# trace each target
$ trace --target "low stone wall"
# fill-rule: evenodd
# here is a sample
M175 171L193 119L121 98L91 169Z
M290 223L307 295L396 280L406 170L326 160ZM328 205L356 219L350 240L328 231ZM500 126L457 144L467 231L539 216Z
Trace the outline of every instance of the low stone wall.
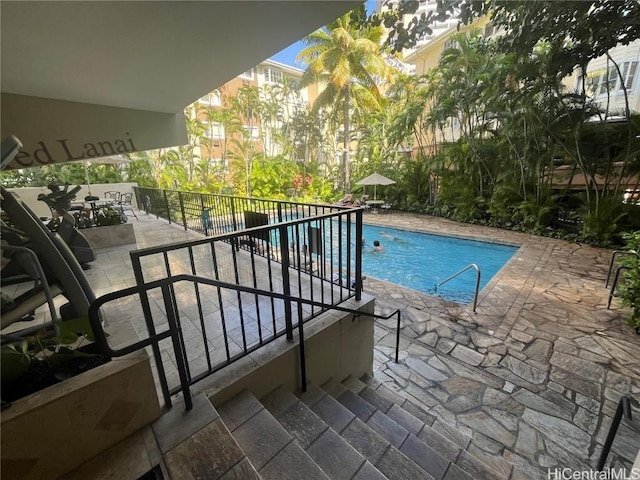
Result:
M92 248L97 249L136 243L136 239L133 225L129 223L126 224L103 226L78 230L83 234L90 244Z
M2 478L17 480L36 480L55 479L70 471L149 424L160 416L160 408L148 356L145 351L138 351L47 388L15 402L2 414L1 423L1 468Z
M331 379L341 380L350 375L359 377L365 374L372 374L373 364L374 330L374 321L372 317L362 316L357 317L343 312L333 311L324 314L305 325L305 356L308 382L316 385L320 385ZM192 392L204 391L209 397L214 405L220 405L247 388L259 398L280 385L290 391L299 391L301 384L300 361L298 332L296 328L293 342L288 342L284 336L279 339L193 386ZM352 300L345 302L342 306L368 313L374 313L375 299L363 293L363 300L359 302Z

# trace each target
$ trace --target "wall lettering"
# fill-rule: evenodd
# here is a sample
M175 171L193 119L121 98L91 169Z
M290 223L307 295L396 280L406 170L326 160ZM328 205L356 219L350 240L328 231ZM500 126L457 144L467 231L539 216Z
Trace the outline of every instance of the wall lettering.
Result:
M119 154L130 153L137 151L129 132L125 132L125 137L112 140L104 140L96 142L88 142L81 145L77 143L70 142L69 139L57 139L54 143L47 144L43 141L38 141L35 148L32 152L22 149L15 158L14 162L20 166L17 168L37 166L76 160L96 158Z

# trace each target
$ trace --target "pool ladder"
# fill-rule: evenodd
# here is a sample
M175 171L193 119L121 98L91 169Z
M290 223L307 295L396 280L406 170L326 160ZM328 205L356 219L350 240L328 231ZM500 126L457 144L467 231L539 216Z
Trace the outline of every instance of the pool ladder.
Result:
M470 264L459 271L455 273L443 281L435 285L434 288L437 294L437 288L463 273L468 270L472 268L476 270L477 275L476 276L476 283L473 304L473 312L476 313L477 301L480 282L481 276L481 272L479 267L475 264Z

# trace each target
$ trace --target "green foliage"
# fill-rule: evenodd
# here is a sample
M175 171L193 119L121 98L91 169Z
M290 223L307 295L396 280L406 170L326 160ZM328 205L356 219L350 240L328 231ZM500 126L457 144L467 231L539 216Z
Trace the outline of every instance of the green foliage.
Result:
M100 226L119 225L127 222L127 218L120 212L113 208L109 207L104 208L100 209L96 216L96 226Z
M623 208L622 195L612 195L600 199L599 204L597 209L589 209L586 206L581 212L581 216L584 220L583 231L585 238L595 243L600 242L611 243L619 231L619 227L627 212Z
M629 316L629 323L633 326L640 332L640 305L640 230L635 232L624 234L623 236L626 243L626 250L634 254L622 256L621 264L629 268L623 272L625 282L620 288L620 296L622 305L631 308L631 312Z
M20 341L4 344L0 349L0 366L1 378L3 386L10 384L17 381L31 370L37 371L39 375L48 375L60 377L65 377L65 366L74 358L93 356L76 349L85 341L95 341L88 317L81 317L76 319L56 322L57 333L44 329L37 331L34 335L27 337Z

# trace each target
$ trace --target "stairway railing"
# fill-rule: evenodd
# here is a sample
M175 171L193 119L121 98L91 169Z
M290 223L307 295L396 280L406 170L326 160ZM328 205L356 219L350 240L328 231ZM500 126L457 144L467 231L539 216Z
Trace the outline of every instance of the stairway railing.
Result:
M306 392L306 366L304 346L305 342L304 331L303 305L314 306L326 310L340 311L354 315L354 319L358 317L378 319L389 319L396 315L398 319L398 329L396 333L396 362L398 362L400 316L401 312L397 310L388 315L379 315L337 305L326 304L321 302L229 283L192 275L183 274L139 285L103 295L91 304L89 311L89 317L95 337L101 351L111 357L119 357L150 346L155 349L159 348L159 342L167 338L171 338L180 383L179 387L169 389L166 374L162 362L155 362L159 377L166 406L171 407L171 395L179 392L183 394L186 409L190 410L193 404L189 387L195 383L220 370L285 334L282 332L239 353L230 357L224 362L195 377L190 376L188 361L177 308L175 285L180 282L187 282L232 290L249 294L264 296L297 304L298 319L295 325L291 318L287 323L287 337L293 339L293 328L298 327L300 365L301 371L301 389ZM111 348L101 322L100 308L109 302L133 295L144 296L149 290L161 288L163 301L167 317L168 328L159 333L149 331L149 337L118 349Z

